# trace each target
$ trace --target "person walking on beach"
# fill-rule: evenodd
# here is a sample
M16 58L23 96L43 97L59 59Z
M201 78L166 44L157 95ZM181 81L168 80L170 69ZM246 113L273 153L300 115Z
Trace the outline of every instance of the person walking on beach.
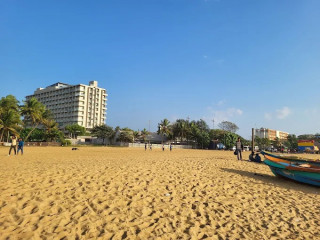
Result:
M21 149L21 155L23 155L23 150L24 142L21 137L20 139L19 137L18 142L17 154L17 156L19 152Z
M237 158L238 160L242 160L242 154L243 146L241 142L240 137L239 137L236 143Z
M170 144L170 151L172 151L172 144Z
M16 154L16 147L17 141L15 136L14 134L11 138L11 144L9 152L9 155L8 156L12 155L11 154L12 148L14 151L15 156Z
M150 149L152 152L152 144L150 144Z
M166 150L165 149L165 147L163 143L162 145L162 151Z
M147 143L145 143L145 152L147 149Z

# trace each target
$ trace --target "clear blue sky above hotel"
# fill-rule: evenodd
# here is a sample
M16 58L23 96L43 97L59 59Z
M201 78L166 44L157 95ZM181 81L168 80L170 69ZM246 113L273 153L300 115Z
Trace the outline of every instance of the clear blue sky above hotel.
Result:
M264 127L281 130L296 134L320 132L320 110L319 106L320 72L320 1L299 0L277 1L200 0L96 1L0 1L0 97L13 93L20 101L39 87L44 87L59 81L71 84L87 84L91 80L97 80L100 87L106 88L109 94L107 124L114 126L129 127L135 129L147 128L150 120L151 130L155 130L158 122L165 117L172 121L178 118L205 119L210 127L224 120L235 122L240 128L239 133L249 139L252 127Z

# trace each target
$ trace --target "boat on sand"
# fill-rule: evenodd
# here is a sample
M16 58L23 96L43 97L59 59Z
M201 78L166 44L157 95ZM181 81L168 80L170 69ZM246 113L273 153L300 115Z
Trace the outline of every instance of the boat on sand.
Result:
M320 162L313 161L305 159L288 156L280 156L272 154L271 153L262 151L261 153L263 154L265 158L264 163L269 166L271 170L276 176L280 176L300 182L316 186L320 186Z

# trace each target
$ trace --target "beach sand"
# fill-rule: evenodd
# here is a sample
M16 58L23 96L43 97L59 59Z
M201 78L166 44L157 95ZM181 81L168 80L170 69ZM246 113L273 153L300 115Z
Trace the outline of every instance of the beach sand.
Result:
M175 149L171 152L158 149L146 152L142 149L103 147L82 147L77 151L71 151L71 147L25 147L25 156L7 156L8 148L1 147L0 155L0 239L157 239L320 239L320 188L310 186L275 177L266 165L237 160L232 151L182 150ZM244 158L248 159L249 152L244 152Z

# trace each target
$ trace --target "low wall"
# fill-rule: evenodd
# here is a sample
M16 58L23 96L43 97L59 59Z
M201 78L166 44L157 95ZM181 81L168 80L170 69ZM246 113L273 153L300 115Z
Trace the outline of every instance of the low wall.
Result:
M24 146L61 146L61 143L57 142L26 142L25 141Z
M61 146L61 143L57 142L26 142L25 141L24 146ZM0 146L11 146L11 143L5 142L0 142Z
M121 146L133 147L140 148L144 148L145 146L145 144L143 143L124 143L126 144L121 144ZM175 149L192 149L192 146L190 145L172 145L172 148ZM155 148L162 148L162 144L152 144L152 148L154 149ZM165 149L169 149L170 147L170 145L168 144L164 144ZM147 143L147 147L149 148L150 147Z

